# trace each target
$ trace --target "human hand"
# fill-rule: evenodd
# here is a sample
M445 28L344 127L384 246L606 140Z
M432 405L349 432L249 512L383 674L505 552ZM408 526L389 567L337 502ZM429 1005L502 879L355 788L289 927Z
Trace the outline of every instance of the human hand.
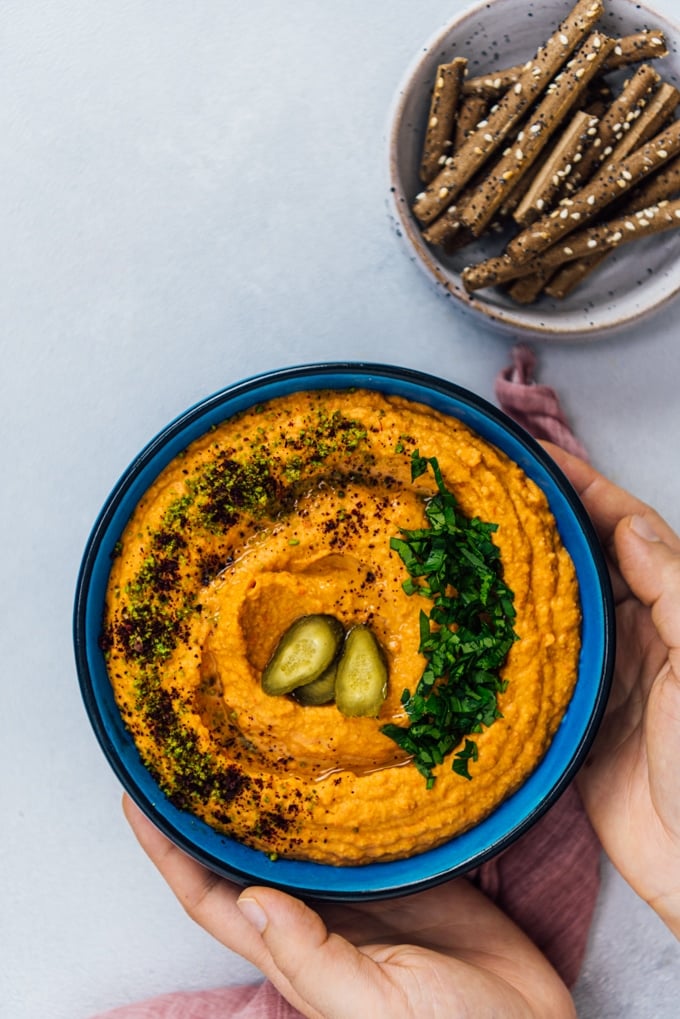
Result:
M263 887L242 889L214 875L167 840L126 796L124 800L125 814L141 844L191 917L216 939L257 966L295 1008L311 1019L350 1019L364 1015L377 1019L501 1016L505 1019L572 1019L576 1016L569 992L550 965L528 938L481 893L463 879L402 899L351 904L318 905L318 912L283 892Z
M609 558L616 604L617 644L614 683L605 717L592 751L577 780L587 813L610 859L633 889L654 908L673 932L680 938L680 689L680 538L653 509L605 479L589 465L546 443L546 447L576 487L599 534Z

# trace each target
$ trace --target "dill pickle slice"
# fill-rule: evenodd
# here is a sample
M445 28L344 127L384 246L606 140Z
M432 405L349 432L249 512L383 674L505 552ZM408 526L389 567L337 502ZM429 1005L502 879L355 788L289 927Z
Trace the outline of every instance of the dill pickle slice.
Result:
M318 706L328 704L334 700L337 669L337 659L317 678L308 684L298 687L293 691L293 695L298 702L305 706Z
M345 639L344 647L338 663L335 690L336 705L342 714L351 717L363 716L376 717L386 696L388 675L386 659L382 649L372 631L364 624L357 624L350 629Z
M272 695L286 694L317 679L334 660L342 642L344 632L341 622L331 615L316 614L302 617L295 621L282 636L262 675L262 687L265 693Z

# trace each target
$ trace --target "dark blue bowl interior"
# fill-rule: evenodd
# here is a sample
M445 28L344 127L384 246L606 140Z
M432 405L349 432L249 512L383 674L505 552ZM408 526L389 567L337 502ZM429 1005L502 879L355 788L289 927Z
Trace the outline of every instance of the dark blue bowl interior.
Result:
M614 638L613 602L605 563L593 526L570 484L540 446L494 406L454 384L408 369L361 363L329 363L289 368L244 380L202 401L171 423L135 459L114 488L94 526L84 554L77 585L74 620L75 651L82 694L92 726L109 763L132 798L170 839L214 871L239 883L266 883L309 897L343 900L384 897L413 892L467 871L501 851L525 831L552 805L575 775L595 735L606 702L613 668ZM565 545L574 561L580 586L583 620L579 678L571 703L545 757L521 788L476 827L435 849L406 860L340 868L284 859L271 862L266 856L220 834L195 817L172 806L144 767L117 709L99 643L105 593L113 550L138 500L162 470L181 450L216 424L254 404L297 391L324 388L363 387L420 402L458 418L511 457L545 491Z

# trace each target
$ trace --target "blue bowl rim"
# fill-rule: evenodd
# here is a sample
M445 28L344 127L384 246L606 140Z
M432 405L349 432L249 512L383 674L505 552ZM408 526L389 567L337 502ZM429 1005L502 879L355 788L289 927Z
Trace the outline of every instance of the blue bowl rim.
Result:
M531 435L490 402L455 383L415 369L377 363L340 361L300 364L250 376L208 395L177 416L146 444L121 475L99 513L88 537L77 578L73 617L73 639L78 678L85 709L100 747L124 789L157 827L181 849L219 875L239 884L268 884L308 898L332 901L352 901L387 898L414 893L462 874L492 858L529 830L562 795L585 759L601 721L609 695L614 667L615 625L614 602L608 570L596 531L575 489L549 455ZM597 606L601 615L601 666L589 713L578 735L565 767L543 795L500 835L493 835L484 847L461 859L440 859L444 847L454 847L469 831L442 846L405 860L337 868L303 861L269 860L267 856L216 833L202 822L176 809L157 787L153 796L142 785L152 780L140 760L135 775L123 760L109 732L91 661L101 624L101 614L93 620L88 606L94 570L101 567L102 544L132 486L168 446L227 405L240 404L218 420L225 420L239 410L277 396L308 389L366 388L399 395L443 409L442 404L456 404L444 412L465 421L464 410L476 421L469 426L483 434L480 423L487 422L494 433L506 438L514 452L508 454L535 478L536 473L553 488L553 497L559 497L581 536L596 585ZM247 863L225 860L218 850L197 844L196 839L207 832L209 839L246 859ZM174 456L174 452L158 464L141 492ZM524 786L491 814L492 818L512 804ZM211 427L209 423L181 444L180 449ZM489 822L488 818L470 831L475 832ZM545 757L527 782L539 773ZM123 527L119 526L114 534L117 541Z

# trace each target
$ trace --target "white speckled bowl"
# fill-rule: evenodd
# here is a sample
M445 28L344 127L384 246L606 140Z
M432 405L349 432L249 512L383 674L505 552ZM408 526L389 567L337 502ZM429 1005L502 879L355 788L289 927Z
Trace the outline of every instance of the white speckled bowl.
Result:
M398 231L411 254L438 289L465 313L481 318L487 325L513 335L524 334L537 340L578 341L590 340L636 324L674 297L680 288L680 231L664 233L634 242L611 254L598 269L563 301L543 297L532 306L517 305L499 288L487 288L469 296L462 286L460 274L465 265L499 253L504 245L497 237L479 241L450 256L425 244L410 208L416 194L423 189L418 172L433 79L438 65L457 56L468 56L471 76L529 59L573 6L571 0L530 0L522 5L513 0L492 0L468 9L439 31L418 52L397 93L390 120L389 141L390 197ZM605 0L605 13L599 24L608 34L616 37L649 28L659 28L665 33L670 53L655 64L664 79L677 85L680 80L679 28L647 5L627 0Z

